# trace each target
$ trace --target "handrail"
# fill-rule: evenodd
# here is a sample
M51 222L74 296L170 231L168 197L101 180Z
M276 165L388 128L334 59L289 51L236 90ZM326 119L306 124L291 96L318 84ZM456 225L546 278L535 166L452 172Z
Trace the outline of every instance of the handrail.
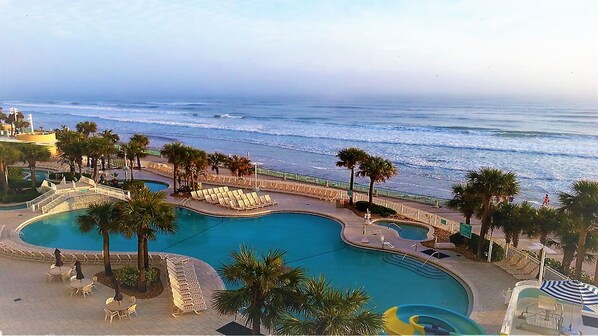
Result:
M440 255L439 254L440 252L438 251L433 252L430 256L429 255L426 259L418 269L423 268L421 267L425 266L430 259L431 258L436 254Z
M26 202L27 209L28 208L32 206L33 204L43 200L53 195L56 191L54 190L50 190L45 193L44 193L37 197L32 200Z

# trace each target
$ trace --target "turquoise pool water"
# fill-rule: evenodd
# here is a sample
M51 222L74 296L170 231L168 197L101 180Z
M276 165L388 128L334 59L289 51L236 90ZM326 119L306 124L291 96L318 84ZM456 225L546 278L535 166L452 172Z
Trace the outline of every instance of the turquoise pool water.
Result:
M43 180L48 178L49 172L47 171L40 170L36 170L36 174L35 172L36 177L36 181L43 181ZM24 180L31 180L30 175L30 170L27 168L23 168L22 171Z
M287 251L285 259L291 266L302 266L312 277L322 274L336 286L343 288L364 287L371 296L371 306L381 313L391 306L407 304L427 304L449 308L463 314L467 314L469 302L466 291L458 281L446 273L436 269L422 275L417 271L421 261L407 259L407 266L398 266L387 253L358 249L345 244L340 237L341 226L336 222L320 216L301 214L273 214L252 218L224 218L201 215L184 209L177 209L178 231L176 235L159 235L156 240L149 243L150 250L188 255L204 260L217 269L230 260L230 251L238 251L240 243L245 243L257 250L265 251L271 247ZM74 211L51 216L30 224L22 229L22 239L31 244L54 248L102 250L102 238L96 233L81 234L77 228L76 217L84 211ZM113 251L136 251L136 241L126 239L119 235L112 235L110 244Z
M423 226L413 224L392 222L381 221L377 221L375 224L393 229L393 230L397 231L400 236L405 239L414 240L426 240L429 230L429 229Z
M167 183L155 181L145 180L143 181L145 185L145 186L149 188L152 192L155 192L167 189L169 185Z

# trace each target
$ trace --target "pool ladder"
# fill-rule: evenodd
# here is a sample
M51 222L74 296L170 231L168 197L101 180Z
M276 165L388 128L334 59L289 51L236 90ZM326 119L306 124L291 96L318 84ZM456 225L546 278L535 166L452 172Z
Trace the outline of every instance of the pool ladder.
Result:
M430 259L431 258L436 254L440 255L438 254L441 252L437 251L434 251L431 255L427 257L425 261L421 264L419 268L421 268L427 264L427 263Z
M412 244L411 247L414 247L416 253L417 251L417 249L418 243L414 243L416 244ZM406 258L404 257L406 257L408 253L406 251L403 255L404 256L400 259L402 260Z

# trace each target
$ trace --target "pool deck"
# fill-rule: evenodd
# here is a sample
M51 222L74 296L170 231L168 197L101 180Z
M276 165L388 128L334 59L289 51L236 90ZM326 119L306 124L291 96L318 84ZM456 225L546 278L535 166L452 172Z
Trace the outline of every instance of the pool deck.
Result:
M129 321L115 321L111 324L103 321L102 302L114 292L101 284L95 294L86 298L68 296L66 286L58 282L45 282L46 263L22 261L0 256L0 267L4 271L0 273L0 299L6 312L0 315L0 332L7 334L203 334L217 334L216 329L233 320L231 316L219 316L211 307L201 315L186 314L176 319L170 316L171 306L167 291L156 298L141 301L139 307L139 317ZM278 205L250 211L229 210L219 206L193 200L185 204L188 208L204 213L222 216L252 216L278 211L294 211L314 213L330 217L343 223L342 238L349 244L366 248L382 250L381 233L395 248L383 248L396 253L409 253L424 259L429 256L420 252L427 249L418 243L400 238L396 231L371 225L366 228L369 244L361 243L364 236L364 220L345 208L336 208L334 203L290 194L267 192L274 200L279 201ZM501 293L505 289L514 287L516 280L511 276L493 264L471 261L450 251L443 251L452 257L428 261L446 269L464 281L471 290L473 297L471 318L484 327L488 333L497 334L500 330L506 309ZM25 221L40 215L26 210L2 211L2 225L6 225L3 237ZM207 302L213 290L221 288L221 280L206 275L212 268L199 265L198 276L204 274L200 280ZM135 178L161 181L169 183L171 179L144 171L135 171ZM89 277L102 269L102 265L84 265L84 271ZM168 201L178 205L183 199L168 196ZM14 233L8 239L24 244ZM18 296L23 300L13 302Z

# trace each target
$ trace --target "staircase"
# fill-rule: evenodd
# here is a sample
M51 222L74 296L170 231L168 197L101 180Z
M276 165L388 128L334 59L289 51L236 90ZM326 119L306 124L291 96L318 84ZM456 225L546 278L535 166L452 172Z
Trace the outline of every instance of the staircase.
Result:
M447 274L434 266L428 264L424 264L421 260L394 254L384 256L383 261L388 263L408 270L418 274L421 276L432 279L443 279L447 278Z

